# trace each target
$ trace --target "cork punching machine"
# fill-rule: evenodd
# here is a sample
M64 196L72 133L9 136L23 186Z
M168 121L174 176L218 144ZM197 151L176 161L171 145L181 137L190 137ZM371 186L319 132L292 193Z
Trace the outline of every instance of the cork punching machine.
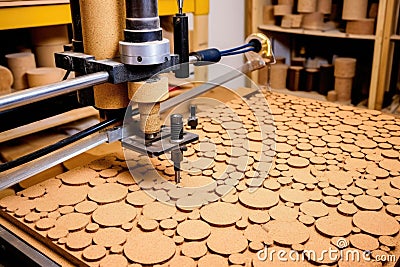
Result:
M162 38L157 0L70 0L73 32L72 46L65 51L55 54L56 66L67 70L67 74L61 82L20 91L6 96L0 96L0 112L76 91L79 102L84 105L92 105L99 109L102 119L100 123L49 146L12 161L0 165L0 189L6 188L55 165L102 143L120 141L125 148L152 156L156 156L169 152L174 163L176 183L180 180L180 163L183 159L182 152L187 144L198 140L198 136L192 133L183 131L184 120L192 129L196 128L196 120L195 107L191 107L190 116L186 121L180 113L171 115L171 128L161 125L160 114L184 102L202 94L222 84L269 64L275 63L270 40L262 34L251 34L244 45L221 51L215 48L189 53L188 26L188 16L182 12L183 0L177 0L179 13L174 16L174 54L170 52L169 40ZM206 65L218 62L225 56L232 56L244 53L248 60L243 66L169 100L168 79L165 74L173 72L177 78L189 78L189 64ZM67 80L68 74L74 70L76 78ZM124 117L132 119L132 123L122 124ZM138 106L133 109L130 99Z

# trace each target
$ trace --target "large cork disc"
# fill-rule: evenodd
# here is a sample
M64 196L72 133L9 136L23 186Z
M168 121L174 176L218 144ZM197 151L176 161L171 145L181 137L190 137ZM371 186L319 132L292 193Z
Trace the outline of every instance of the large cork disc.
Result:
M264 209L272 207L278 204L279 198L277 193L273 191L263 188L259 188L253 192L249 190L242 191L239 195L239 201L244 205L247 207L257 209Z
M123 203L112 203L110 204L102 205L93 213L92 217L93 221L103 226L108 227L115 226L119 226L132 221L136 216L137 212L135 208L127 204Z
M386 214L381 212L369 211L361 211L353 216L353 222L355 226L359 228L363 231L370 234L378 236L383 235L393 235L399 232L399 223L392 217Z
M174 256L175 252L175 244L171 238L167 237L160 233L156 232L151 233L135 234L134 236L130 236L124 247L124 253L126 257L130 260L141 264L152 265L160 263L166 261Z
M212 225L219 226L227 226L232 225L236 222L241 218L241 213L237 206L233 205L234 204L220 202L216 202L203 207L200 211L201 218Z
M207 240L207 245L210 250L216 253L224 255L228 255L236 253L240 253L247 249L248 242L247 240L240 231L233 229L219 229L214 231L213 231Z

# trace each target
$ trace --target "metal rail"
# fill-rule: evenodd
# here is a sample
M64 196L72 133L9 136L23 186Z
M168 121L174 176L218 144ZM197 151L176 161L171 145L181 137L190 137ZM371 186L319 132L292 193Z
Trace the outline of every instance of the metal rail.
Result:
M48 85L36 87L24 90L0 97L0 112L3 111L39 101L53 97L65 94L89 87L107 82L109 78L109 73L104 71L77 77L73 79L60 82Z
M7 188L16 184L30 177L56 165L74 157L99 145L107 142L108 140L107 132L101 132L95 134L91 136L78 141L68 146L64 149L58 150L43 157L34 161L30 162L8 171L0 173L0 190Z

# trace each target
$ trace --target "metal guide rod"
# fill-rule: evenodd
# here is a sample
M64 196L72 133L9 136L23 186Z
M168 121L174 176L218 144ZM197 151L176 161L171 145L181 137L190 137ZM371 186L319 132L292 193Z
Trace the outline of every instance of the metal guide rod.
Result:
M0 173L0 191L14 185L45 170L63 162L80 154L108 141L107 132L101 132L93 135L87 138L78 141L68 146L64 149L61 149L47 155L39 159L25 164L6 172Z
M160 109L160 113L165 112L177 105L183 102L194 98L206 92L223 84L241 76L245 73L253 71L261 68L265 66L265 62L263 60L259 61L255 60L251 60L253 61L249 61L242 66L236 70L233 70L213 80L177 96L166 101L161 103Z
M76 91L92 86L104 83L108 81L109 76L108 72L103 71L78 77L70 80L63 81L56 83L48 85L36 87L24 90L14 93L0 97L0 112L3 111L43 100L53 97L65 94Z

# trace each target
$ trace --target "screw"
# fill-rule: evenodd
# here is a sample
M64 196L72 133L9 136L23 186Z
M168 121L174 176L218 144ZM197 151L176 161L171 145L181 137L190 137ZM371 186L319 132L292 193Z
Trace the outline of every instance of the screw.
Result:
M183 116L180 114L174 114L170 116L171 130L171 142L176 143L178 143L182 141L183 137Z
M196 109L197 109L195 105L191 105L190 108L190 115L188 119L188 124L191 128L192 130L196 129L196 128L198 124L198 118L196 116Z

